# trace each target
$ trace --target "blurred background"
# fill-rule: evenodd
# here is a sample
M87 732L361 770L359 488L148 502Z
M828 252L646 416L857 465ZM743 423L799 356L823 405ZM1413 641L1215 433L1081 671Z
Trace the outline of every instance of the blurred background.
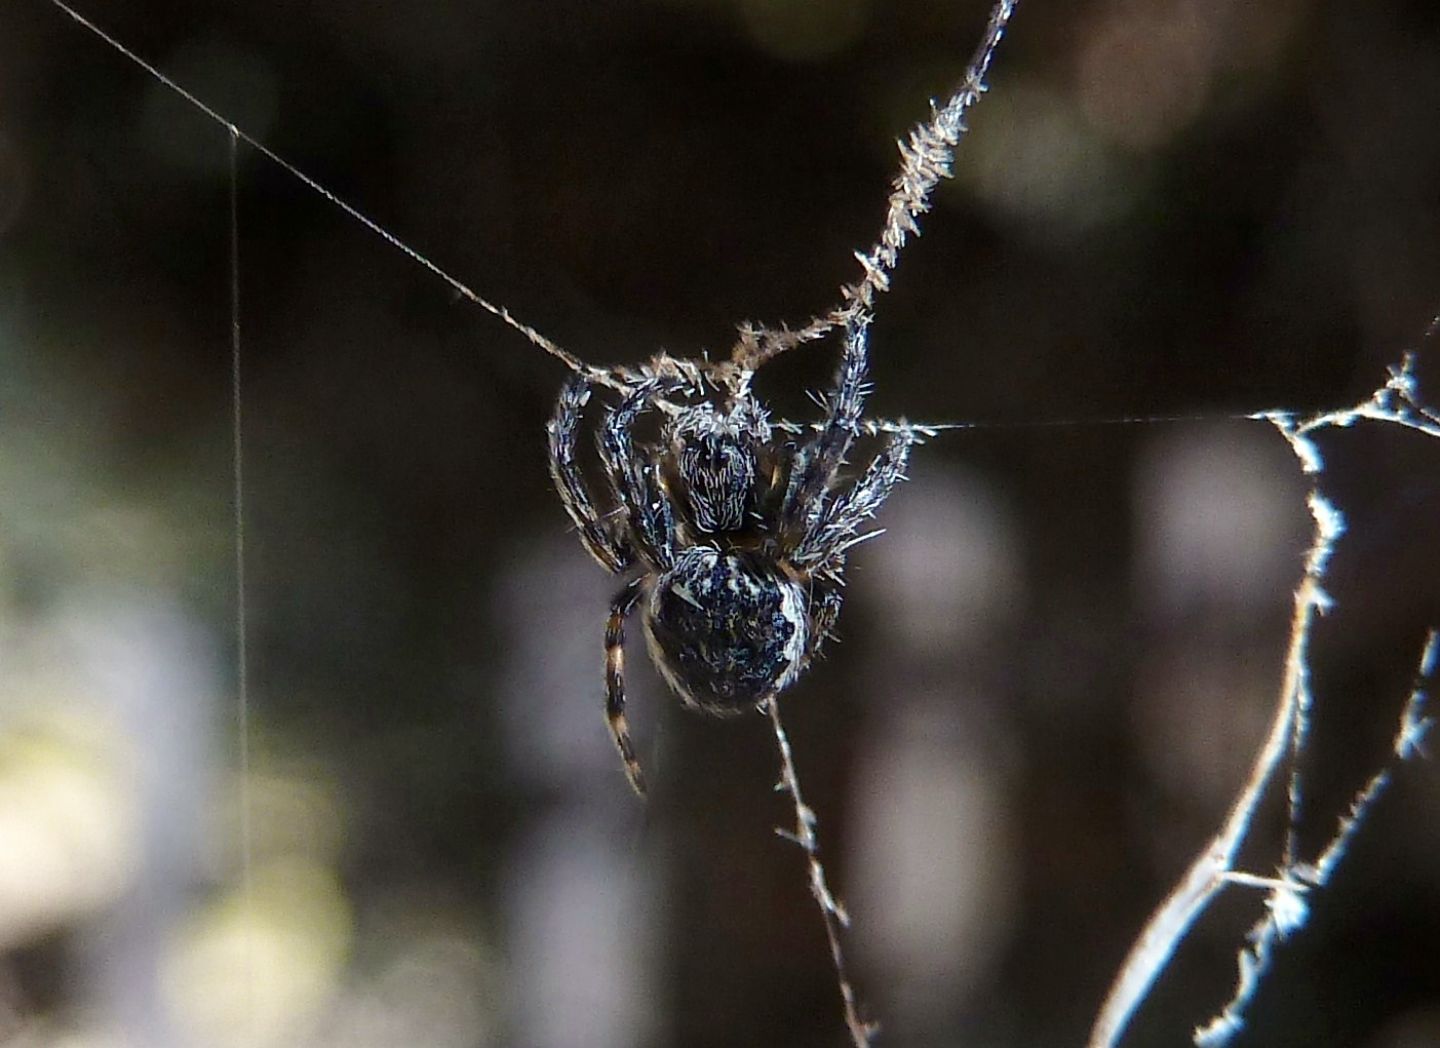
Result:
M241 762L232 489L228 136L43 0L0 7L0 1044L6 1048L831 1046L845 1043L838 998L799 852L770 832L789 817L765 720L711 721L679 711L631 637L632 720L655 792L647 809L628 793L601 716L601 636L612 580L584 555L549 485L541 436L563 369L250 149L237 156L250 691L247 761ZM1291 599L1310 534L1306 481L1283 439L1245 412L1347 406L1367 396L1440 307L1440 11L1426 0L1024 2L959 157L872 328L876 414L983 424L926 445L880 520L889 533L853 556L840 644L789 696L785 713L836 887L856 920L847 944L861 998L894 1047L1078 1045L1142 921L1218 825L1264 734L1281 679ZM828 307L878 230L898 137L959 80L988 10L973 0L456 0L418 5L149 0L78 3L88 15L225 115L476 289L592 362L725 351L739 320L798 323ZM1440 624L1440 449L1415 434L1366 424L1325 436L1325 491L1349 516L1312 648L1317 707L1302 840L1312 855L1387 749L1428 626ZM1440 772L1407 765L1259 997L1243 1044L1415 1048L1440 1044ZM1225 1001L1258 897L1237 889L1196 928L1125 1043L1175 1046ZM778 411L801 417L835 357L824 343L777 361L760 387ZM1278 820L1267 818L1249 864L1263 875L1278 861Z

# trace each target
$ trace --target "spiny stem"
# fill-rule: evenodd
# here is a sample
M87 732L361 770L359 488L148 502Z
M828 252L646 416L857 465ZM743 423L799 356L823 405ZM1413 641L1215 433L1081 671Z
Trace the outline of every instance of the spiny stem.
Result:
M841 928L849 928L849 916L830 890L820 857L817 832L818 820L814 811L804 802L791 746L781 720L777 698L771 698L766 706L771 721L781 760L781 777L775 788L791 796L795 813L795 830L776 828L777 834L799 845L807 856L811 892L821 912L844 1009L845 1022L855 1048L869 1048L879 1027L861 1019L856 995L847 973L840 935Z
M913 127L906 141L899 143L902 162L888 199L885 222L878 239L868 251L854 253L862 272L858 280L841 288L841 304L798 329L743 326L728 363L742 376L755 371L774 356L821 337L848 322L858 312L871 310L877 295L889 289L890 279L909 236L919 234L918 217L930 209L931 197L941 179L950 177L955 148L967 130L966 116L986 91L985 78L1018 0L998 0L992 8L984 34L972 57L960 85L943 106L933 108L930 119Z

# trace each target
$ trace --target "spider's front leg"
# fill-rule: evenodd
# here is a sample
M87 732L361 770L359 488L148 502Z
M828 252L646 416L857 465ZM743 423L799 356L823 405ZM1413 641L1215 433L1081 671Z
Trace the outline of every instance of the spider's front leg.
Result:
M660 486L658 465L650 456L638 454L632 435L632 429L641 415L654 405L655 398L679 386L678 380L653 379L638 386L608 415L598 435L599 455L616 500L624 509L629 525L629 532L641 556L662 572L674 565L675 529L672 507Z
M583 409L590 396L590 387L585 379L577 377L566 383L558 398L554 414L547 425L549 460L551 476L564 508L579 532L582 542L589 553L613 574L623 572L633 562L633 553L623 535L616 535L596 511L591 501L575 458L575 439L581 422Z
M624 533L617 534L607 520L598 514L590 498L575 458L575 444L584 406L590 397L589 384L579 377L563 386L554 414L547 427L551 476L567 513L578 530L585 547L597 561L613 573L623 572L635 559L630 542ZM646 789L624 714L624 621L643 594L643 576L628 583L612 600L605 635L606 718L632 787L643 796ZM630 493L629 481L615 476L610 462L604 463L624 510L629 513L631 500L621 496L621 491Z
M862 476L851 488L833 497L825 504L791 554L791 560L796 566L813 573L823 572L836 573L842 565L845 551L876 533L859 534L861 525L876 514L897 484L904 480L910 449L919 439L914 433L902 431L893 434L886 447L872 461Z
M643 797L646 793L645 781L633 746L624 712L625 699L624 684L624 621L643 595L644 576L628 583L612 600L605 636L606 676L606 715L611 733L624 765L628 781L637 794Z
M835 635L835 628L843 602L843 591L839 586L829 582L819 585L812 579L810 626L805 657L807 666L814 662L820 655L824 642Z
M660 487L656 463L637 448L631 434L637 419L654 404L654 399L679 383L664 379L653 379L638 384L605 419L597 435L600 461L621 517L603 518L595 511L575 461L575 438L589 391L583 381L572 381L562 391L556 412L549 426L552 474L558 491L588 550L604 565L617 574L632 564L637 553L645 567L664 571L673 564L675 539L672 508ZM630 581L612 600L605 635L606 718L628 779L637 794L645 795L645 784L624 714L624 621L643 595L646 575ZM624 520L623 528L614 527L615 520Z
M631 433L639 417L652 406L656 397L680 384L676 380L656 379L638 385L607 417L597 439L600 458L615 498L625 512L630 537L642 559L659 572L668 570L674 564L675 530L672 508L659 483L658 463L638 450ZM631 787L643 797L646 791L642 771L635 754L624 713L624 620L643 594L643 575L620 592L612 603L606 634L606 712L611 732L621 756Z
M799 451L786 493L782 517L785 528L793 533L808 533L823 509L827 492L857 435L868 388L865 381L868 365L867 333L870 317L860 312L845 324L843 350L832 388L826 397L827 416L815 437Z

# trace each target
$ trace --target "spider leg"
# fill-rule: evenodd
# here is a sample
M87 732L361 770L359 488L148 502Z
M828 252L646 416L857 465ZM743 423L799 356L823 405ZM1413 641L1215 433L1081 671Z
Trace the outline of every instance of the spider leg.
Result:
M901 434L911 437L912 443L922 443L944 432L974 429L983 424L970 422L956 423L936 423L914 422L903 419L895 420L874 418L861 420L858 424L858 434L865 436L875 436ZM797 436L807 433L817 433L825 426L824 422L797 423L785 420L777 420L770 423L773 429Z
M817 588L812 581L810 634L807 643L806 659L807 665L819 657L824 642L834 636L834 628L839 616L843 600L843 590L838 586L828 581Z
M620 754L630 784L637 794L643 797L646 793L644 778L633 746L624 712L624 621L643 595L643 576L628 583L612 600L605 636L606 698L606 715L610 731Z
M808 534L825 507L825 496L860 428L860 421L868 388L865 382L868 364L867 334L870 317L862 312L846 322L843 350L832 388L826 399L827 416L816 436L797 453L782 512L782 522L786 530Z
M623 536L617 536L594 509L575 458L575 437L580 425L583 408L591 395L587 379L576 377L562 387L553 416L547 424L549 462L552 479L566 511L579 532L585 548L599 563L613 573L620 573L633 562L633 554Z
M901 432L892 435L888 444L872 461L860 479L850 488L827 502L792 552L790 559L798 567L809 572L834 571L842 565L845 551L876 533L859 534L860 526L877 512L897 484L904 480L910 449L918 439L912 434Z
M672 566L674 559L675 532L672 507L659 484L657 464L650 457L637 455L631 431L640 415L654 405L655 398L678 386L678 381L653 379L638 386L609 414L597 436L599 454L617 500L627 513L634 542L643 557L663 570Z

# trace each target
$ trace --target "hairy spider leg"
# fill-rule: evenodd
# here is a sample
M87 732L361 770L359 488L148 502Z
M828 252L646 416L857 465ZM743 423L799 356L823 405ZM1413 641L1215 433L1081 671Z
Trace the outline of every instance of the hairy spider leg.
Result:
M591 393L588 381L582 377L574 377L562 387L553 416L547 425L549 460L551 476L564 508L579 532L585 548L605 569L617 574L625 570L634 560L627 538L617 535L597 513L590 499L575 459L575 442L583 411Z
M790 559L795 566L812 573L828 571L833 573L840 568L845 551L870 536L859 534L860 525L876 514L897 484L904 480L910 449L918 441L913 435L901 432L893 434L886 447L871 462L862 476L847 490L833 497L792 552Z
M609 728L624 765L628 781L637 794L643 797L646 793L644 777L633 746L624 712L625 699L624 682L624 658L625 620L643 595L644 576L633 580L617 593L611 603L605 637L606 687L606 714Z
M631 431L641 414L653 407L655 398L679 386L676 379L652 379L641 384L607 415L604 425L596 436L601 461L617 502L623 507L629 519L631 540L643 558L660 570L668 570L674 564L675 528L671 504L660 488L657 463L649 456L637 456Z
M811 531L815 522L825 511L828 491L857 434L868 388L865 381L868 364L867 339L869 316L863 313L846 322L841 358L838 364L832 389L825 398L827 417L813 440L797 454L797 469L792 473L782 512L782 525L788 533L806 535Z
M811 625L805 658L807 666L819 657L824 642L834 636L834 630L843 602L843 591L838 584L828 581L818 584L812 579L810 600L811 610Z
M902 434L910 438L912 444L924 443L928 439L935 437L942 432L975 429L982 423L934 423L912 422L902 418L897 420L883 419L862 419L857 425L858 435L871 436ZM808 432L819 433L827 423L820 421L800 423L783 420L772 421L772 428L794 435L799 435Z

